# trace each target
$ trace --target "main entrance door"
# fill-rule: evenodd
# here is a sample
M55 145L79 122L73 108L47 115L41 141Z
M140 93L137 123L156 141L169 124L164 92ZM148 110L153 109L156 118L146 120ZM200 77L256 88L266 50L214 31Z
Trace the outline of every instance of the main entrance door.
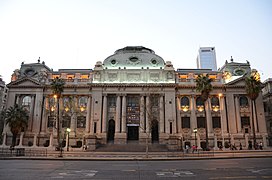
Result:
M158 121L154 120L152 123L152 130L151 134L152 138L152 143L155 143L159 141L158 125Z
M109 141L113 141L114 140L115 128L115 121L111 119L109 122L108 131L108 135L107 140Z
M138 140L139 138L139 127L137 126L128 126L128 132L127 139L130 140Z

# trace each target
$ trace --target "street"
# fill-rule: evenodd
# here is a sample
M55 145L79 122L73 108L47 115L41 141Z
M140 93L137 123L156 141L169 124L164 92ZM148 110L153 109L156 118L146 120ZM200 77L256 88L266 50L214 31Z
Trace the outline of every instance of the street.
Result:
M225 159L203 160L190 160L168 161L66 161L44 160L0 160L0 179L7 180L11 180L20 179L24 180L33 179L110 179L130 179L128 180L141 179L209 179L272 179L272 158L247 158L245 159Z

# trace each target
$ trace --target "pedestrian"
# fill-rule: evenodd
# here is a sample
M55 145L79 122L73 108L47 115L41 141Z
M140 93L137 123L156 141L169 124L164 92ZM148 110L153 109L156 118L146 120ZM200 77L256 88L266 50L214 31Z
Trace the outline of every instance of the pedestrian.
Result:
M240 142L240 149L238 150L242 150L242 144Z
M264 149L263 148L262 142L260 142L259 145L260 150Z
M192 148L193 149L192 153L196 152L197 150L197 146L193 145Z
M189 145L186 145L186 153L190 152L189 151Z

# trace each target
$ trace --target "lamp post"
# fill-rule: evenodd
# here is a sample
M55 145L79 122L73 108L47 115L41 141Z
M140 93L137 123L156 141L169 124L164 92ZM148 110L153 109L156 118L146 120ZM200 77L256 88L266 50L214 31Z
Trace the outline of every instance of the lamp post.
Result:
M72 131L70 130L72 129L68 128L66 129L68 138L67 143L67 151L69 151L69 133Z
M197 132L197 128L194 128L193 132L195 133L195 146L197 146L197 141L196 136Z

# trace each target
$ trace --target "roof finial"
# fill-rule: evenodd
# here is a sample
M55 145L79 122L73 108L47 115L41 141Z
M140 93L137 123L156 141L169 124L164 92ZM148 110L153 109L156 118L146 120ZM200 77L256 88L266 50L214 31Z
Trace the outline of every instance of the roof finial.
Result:
M230 60L232 61L230 62L233 62L233 58L232 55Z
M38 63L40 63L40 56L38 59Z

